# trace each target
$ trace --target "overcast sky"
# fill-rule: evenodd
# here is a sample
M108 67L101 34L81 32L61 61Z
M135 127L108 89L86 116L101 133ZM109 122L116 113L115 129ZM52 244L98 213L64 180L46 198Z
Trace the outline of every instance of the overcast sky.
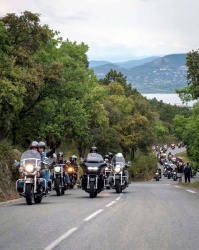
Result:
M89 46L88 56L90 60L107 60L116 62L133 59L137 57L145 57L155 55L164 55L176 53L185 53L199 48L199 0L0 0L0 17L4 16L8 13L14 13L19 14L25 10L40 14L41 24L48 24L50 28L60 32L60 36L71 41L79 43L83 42Z

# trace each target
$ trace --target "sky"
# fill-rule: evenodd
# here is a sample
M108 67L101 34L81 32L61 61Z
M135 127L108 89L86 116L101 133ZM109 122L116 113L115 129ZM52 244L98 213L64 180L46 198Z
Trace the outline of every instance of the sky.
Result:
M162 56L170 54L186 53L199 48L199 19L198 15L199 9L199 0L0 0L0 17L4 16L8 13L14 13L18 15L25 11L29 11L40 14L41 25L48 24L49 28L60 32L60 35L64 40L69 39L71 42L84 43L88 45L89 49L87 53L89 60L105 60L113 62L119 62L152 56Z

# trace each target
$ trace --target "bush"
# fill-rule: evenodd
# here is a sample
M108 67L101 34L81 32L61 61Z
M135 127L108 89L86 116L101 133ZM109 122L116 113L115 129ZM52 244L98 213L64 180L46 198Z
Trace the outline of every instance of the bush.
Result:
M157 159L155 155L151 153L150 153L146 155L139 151L136 151L134 161L133 159L132 165L129 169L129 171L130 175L133 180L149 180L153 178L154 177L154 173L157 168Z

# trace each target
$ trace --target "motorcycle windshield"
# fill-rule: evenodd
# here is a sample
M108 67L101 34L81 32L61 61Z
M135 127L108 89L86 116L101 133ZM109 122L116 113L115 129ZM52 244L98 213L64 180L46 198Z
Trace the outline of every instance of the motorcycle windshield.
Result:
M87 157L86 162L89 163L100 163L104 162L103 157L99 154L95 153L91 153L87 155Z
M34 150L28 150L24 152L21 157L20 166L24 168L24 171L29 173L33 173L37 167L40 167L41 161L41 156L39 152Z
M21 160L30 158L35 159L41 160L41 156L39 152L35 150L28 150L24 152L21 157Z

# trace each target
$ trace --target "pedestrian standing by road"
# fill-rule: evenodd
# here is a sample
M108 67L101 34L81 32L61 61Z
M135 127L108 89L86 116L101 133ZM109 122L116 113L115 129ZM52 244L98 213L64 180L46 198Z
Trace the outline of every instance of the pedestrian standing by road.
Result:
M179 183L182 183L183 171L183 162L182 161L178 161L177 164L177 176L179 180Z
M189 164L189 163L188 161L184 168L185 182L186 183L187 183L187 179L190 184L190 182L191 168Z

